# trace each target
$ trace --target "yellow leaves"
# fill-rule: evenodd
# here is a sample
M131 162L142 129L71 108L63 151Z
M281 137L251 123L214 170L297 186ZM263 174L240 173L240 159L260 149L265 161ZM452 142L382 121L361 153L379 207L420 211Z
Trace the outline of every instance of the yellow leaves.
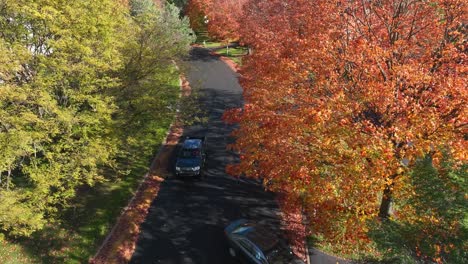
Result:
M402 174L405 170L401 167L399 167L396 171L397 174ZM390 183L388 184L391 184L391 180Z

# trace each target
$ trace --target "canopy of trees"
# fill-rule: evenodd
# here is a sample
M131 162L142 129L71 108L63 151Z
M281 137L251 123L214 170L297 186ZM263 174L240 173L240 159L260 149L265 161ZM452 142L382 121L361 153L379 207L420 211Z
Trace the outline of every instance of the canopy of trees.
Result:
M191 20L191 26L196 30L201 31L206 29L213 38L228 41L235 41L239 40L239 29L242 23L239 19L242 15L242 7L248 0L190 0L187 5L186 12Z
M46 222L53 222L61 209L67 208L70 199L75 196L77 187L85 185L90 186L105 179L102 172L103 167L112 165L120 147L126 145L121 142L124 129L129 129L124 124L132 126L153 118L157 120L159 111L174 111L163 96L164 87L160 86L167 80L157 78L159 73L173 69L173 61L187 53L193 39L187 20L179 20L179 10L170 4L158 10L151 0L147 0L123 1L102 0L64 1L42 0L0 0L0 229L12 235L28 235L42 228ZM149 133L152 121L148 121L145 132Z
M429 1L407 0L362 1L296 0L252 0L239 7L241 15L236 12L226 13L225 21L237 18L239 39L254 49L254 54L244 59L242 72L245 103L244 108L231 111L225 117L232 122L240 122L240 128L234 133L238 140L232 147L242 154L240 163L228 168L231 174L262 178L266 186L275 191L285 192L293 205L305 207L313 234L323 235L328 242L363 249L369 245L369 230L371 222L393 223L406 223L418 221L429 228L428 215L417 214L423 203L414 201L428 194L429 182L420 185L409 176L421 173L420 160L429 157L434 170L444 170L442 159L444 152L454 171L463 170L468 155L467 91L466 74L467 8L466 1L452 0ZM430 241L430 250L420 251L425 238L419 237L408 249L416 256L426 255L437 261L447 260L449 252L454 252L455 242ZM450 180L446 173L434 173L430 183L463 192L466 201L466 186L462 183ZM465 215L457 215L445 224L451 227L452 237L466 235L466 227L462 227ZM444 221L439 216L430 214L434 221ZM212 4L213 10L203 11L209 16L218 6ZM200 1L210 6L214 1ZM226 35L231 34L229 29L225 28Z

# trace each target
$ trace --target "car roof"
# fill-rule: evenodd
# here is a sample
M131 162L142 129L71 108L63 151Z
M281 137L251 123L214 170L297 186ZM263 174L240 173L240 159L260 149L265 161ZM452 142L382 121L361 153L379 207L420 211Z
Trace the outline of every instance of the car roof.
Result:
M279 243L279 238L273 230L265 226L256 224L253 224L251 229L247 232L245 233L245 237L246 237L256 245L264 252L268 251L273 248L273 247Z
M183 148L186 149L197 149L201 147L201 139L186 139L183 144Z

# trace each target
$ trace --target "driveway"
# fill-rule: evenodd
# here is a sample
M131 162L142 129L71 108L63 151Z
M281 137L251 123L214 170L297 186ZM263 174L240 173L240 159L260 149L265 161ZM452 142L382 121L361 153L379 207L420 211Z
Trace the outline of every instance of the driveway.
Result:
M130 263L201 264L225 264L236 263L229 255L223 231L224 227L231 221L239 218L246 218L261 222L279 229L279 212L273 195L264 191L260 184L254 181L245 179L235 179L225 173L225 166L229 163L235 162L237 158L235 154L226 150L226 145L232 141L229 136L234 127L226 125L221 118L224 111L229 108L242 106L242 90L238 83L237 76L225 63L204 49L194 48L189 61L191 68L187 77L193 89L199 90L199 97L201 108L205 110L209 121L203 125L196 125L185 128L185 135L207 135L208 154L206 178L200 181L169 178L161 184L159 194L152 204L147 218L141 227L141 233L137 243L136 249Z

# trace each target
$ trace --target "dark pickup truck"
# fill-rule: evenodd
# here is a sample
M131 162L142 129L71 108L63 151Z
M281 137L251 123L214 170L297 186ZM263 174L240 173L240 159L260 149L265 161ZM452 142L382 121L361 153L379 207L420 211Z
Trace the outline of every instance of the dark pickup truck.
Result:
M175 175L179 177L180 176L185 176L201 178L205 164L206 158L206 146L205 148L206 138L204 137L187 137L183 142L181 149L178 152L175 165Z

